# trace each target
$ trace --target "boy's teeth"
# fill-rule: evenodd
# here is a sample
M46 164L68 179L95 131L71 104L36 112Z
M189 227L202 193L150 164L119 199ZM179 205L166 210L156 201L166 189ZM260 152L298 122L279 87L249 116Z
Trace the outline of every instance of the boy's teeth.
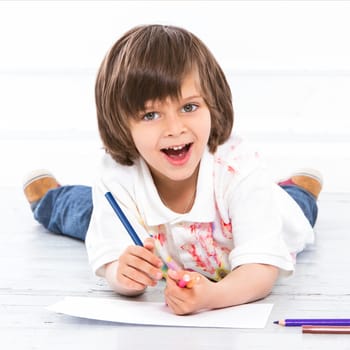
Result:
M176 151L179 150L180 150L184 147L182 146L176 146L174 147L170 147L167 149L171 149Z

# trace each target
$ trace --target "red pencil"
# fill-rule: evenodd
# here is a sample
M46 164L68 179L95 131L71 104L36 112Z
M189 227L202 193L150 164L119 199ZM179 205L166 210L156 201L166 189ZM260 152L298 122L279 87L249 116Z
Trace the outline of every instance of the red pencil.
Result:
M350 326L313 326L307 325L309 326L302 326L302 333L319 334L350 334Z

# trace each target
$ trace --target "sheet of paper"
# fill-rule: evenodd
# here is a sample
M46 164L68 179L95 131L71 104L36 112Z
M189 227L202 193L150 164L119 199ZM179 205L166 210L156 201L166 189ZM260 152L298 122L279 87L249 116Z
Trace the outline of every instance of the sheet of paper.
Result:
M273 306L272 304L255 303L215 310L205 311L197 314L184 316L178 316L172 313L164 303L154 302L85 297L66 297L61 301L46 308L52 311L78 317L122 323L148 325L169 326L192 327L221 328L264 328L268 319Z

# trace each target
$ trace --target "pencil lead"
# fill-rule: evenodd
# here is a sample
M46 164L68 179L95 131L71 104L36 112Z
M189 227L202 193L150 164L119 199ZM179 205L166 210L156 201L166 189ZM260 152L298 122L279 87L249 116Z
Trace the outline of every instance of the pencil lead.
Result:
M274 324L278 324L280 322L278 321L273 321Z

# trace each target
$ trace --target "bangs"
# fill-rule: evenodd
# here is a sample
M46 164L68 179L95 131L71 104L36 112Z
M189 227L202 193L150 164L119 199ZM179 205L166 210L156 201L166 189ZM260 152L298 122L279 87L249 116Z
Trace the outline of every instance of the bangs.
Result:
M120 91L120 100L121 108L131 117L136 117L137 113L145 109L145 103L150 100L164 100L169 97L178 99L181 95L181 87L184 77L194 69L195 54L191 37L183 33L174 32L174 30L155 27L153 33L151 31L147 37L140 35L134 43L133 47L129 47L130 52L125 60L125 73ZM132 64L128 62L127 57L131 60Z
M129 76L123 88L122 95L126 97L121 100L121 106L130 117L135 117L138 112L145 110L145 105L147 101L163 101L169 97L178 99L181 95L181 87L183 78L186 74L181 71L181 75L170 72L157 72L158 74L154 72L147 72L143 71L141 72L136 72L130 78Z

